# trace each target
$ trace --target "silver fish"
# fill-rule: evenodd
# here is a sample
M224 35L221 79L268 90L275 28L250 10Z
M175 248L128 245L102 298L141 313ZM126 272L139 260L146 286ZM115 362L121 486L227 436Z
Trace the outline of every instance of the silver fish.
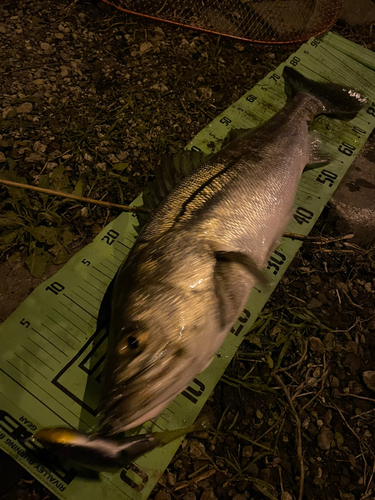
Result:
M101 403L101 420L99 432L109 436L134 427L156 416L201 372L209 365L230 329L242 311L252 289L257 282L264 282L262 271L276 246L292 214L292 208L299 180L306 165L326 161L319 152L317 137L309 132L308 124L318 113L333 114L340 119L352 119L365 104L366 99L356 91L332 84L317 83L307 79L291 68L285 67L283 75L291 92L291 97L284 108L263 125L242 135L215 154L171 191L158 207L141 233L128 257L119 270L112 289L109 330L109 343ZM166 191L170 181L165 177L157 182Z

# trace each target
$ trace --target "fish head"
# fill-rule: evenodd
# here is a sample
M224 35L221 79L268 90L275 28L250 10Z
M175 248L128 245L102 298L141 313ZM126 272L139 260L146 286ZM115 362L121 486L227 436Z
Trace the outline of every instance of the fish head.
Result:
M201 242L187 244L176 238L132 255L117 277L112 298L112 308L109 335L109 342L100 410L102 416L99 432L110 435L135 427L156 416L180 393L186 388L194 377L209 365L223 339L219 339L220 326L216 312L218 306L213 284L215 261L212 253L203 248Z

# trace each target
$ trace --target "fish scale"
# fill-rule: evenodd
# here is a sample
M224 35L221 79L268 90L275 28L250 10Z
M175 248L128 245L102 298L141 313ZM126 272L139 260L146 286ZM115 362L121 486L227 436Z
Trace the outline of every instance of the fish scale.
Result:
M70 260L61 271L41 285L0 327L0 337L3 348L0 360L0 446L60 498L73 500L89 494L93 500L125 498L140 500L146 499L179 445L177 441L146 455L116 475L101 474L98 483L79 479L73 467L60 468L53 461L43 465L22 447L22 438L44 426L67 425L89 431L96 422L95 414L100 384L100 376L106 341L104 331L95 333L95 319L104 291L136 238L136 220L132 215L123 213L100 233L94 241ZM304 173L295 199L293 216L286 230L307 235L325 205L375 125L374 54L331 33L319 40L312 39L288 59L288 64L307 76L323 80L328 77L360 89L369 97L369 104L351 123L345 123L319 117L316 126L327 150L333 154L333 164ZM153 424L144 425L148 429L179 428L192 423L270 295L258 287L253 292L243 313L219 351L220 356L179 395ZM284 106L285 98L280 67L266 77L198 134L187 148L211 152L212 142L218 150L230 127L253 128ZM299 248L300 242L283 239L269 260L266 273L271 282L271 290L275 287ZM142 205L140 196L135 204Z

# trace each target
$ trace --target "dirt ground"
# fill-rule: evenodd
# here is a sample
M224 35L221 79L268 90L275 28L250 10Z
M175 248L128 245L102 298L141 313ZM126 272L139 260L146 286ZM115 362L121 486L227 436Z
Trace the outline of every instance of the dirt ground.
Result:
M121 14L101 2L63 0L59 2L26 0L16 2L0 0L1 93L0 118L0 177L107 200L127 205L142 191L160 155L177 153L195 134L298 47L256 46L149 22ZM375 246L360 247L340 237L335 218L327 206L312 233L339 239L326 245L305 243L267 304L252 331L206 404L205 410L215 416L214 430L187 437L151 496L157 500L282 499L296 498L304 475L304 497L311 500L350 500L375 498L375 406ZM52 275L72 254L87 243L120 212L0 186L0 321L4 321L41 281ZM45 488L1 454L1 500L54 498ZM348 28L340 22L332 30L374 51L375 41L371 27Z

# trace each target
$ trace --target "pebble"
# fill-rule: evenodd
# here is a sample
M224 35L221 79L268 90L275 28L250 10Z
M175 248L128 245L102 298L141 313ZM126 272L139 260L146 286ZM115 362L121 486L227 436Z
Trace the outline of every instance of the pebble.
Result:
M60 67L61 77L63 78L67 77L69 74L69 68L66 66L62 66Z
M284 491L281 496L281 500L293 500L293 499L292 495L288 492Z
M34 163L38 162L42 160L42 156L40 154L34 153L30 153L29 155L25 157L25 162L28 163Z
M325 450L329 450L331 446L331 442L333 441L334 437L334 433L329 429L325 426L323 426L318 436L318 445L320 449Z
M318 352L322 354L325 352L325 348L323 343L320 338L316 337L311 337L310 340L310 349L315 352Z
M203 492L203 493L200 498L200 500L216 500L217 498L215 495L212 487L208 488Z
M6 158L4 154L5 153L0 152L0 163L1 163L5 162Z
M223 472L219 470L215 473L215 475L214 480L215 478L215 483L220 485L225 483L225 482L228 478L228 476Z
M311 300L307 306L308 309L312 309L320 307L323 305L323 302L322 302L315 297L311 299Z
M198 458L204 453L205 453L205 447L203 443L201 443L196 440L192 440L190 443L190 454L195 457Z
M42 50L43 50L47 53L48 53L52 52L53 48L52 47L49 43L45 42L41 42L40 46Z
M196 496L195 493L191 492L186 493L183 497L183 500L196 500Z
M19 106L17 108L17 113L20 114L27 114L32 112L33 108L33 107L32 103L28 102L24 102Z
M244 445L243 451L242 453L243 457L251 457L253 453L253 447L250 445L246 445L245 447Z
M267 482L269 482L271 470L267 466L267 468L261 470L259 475L261 480Z
M156 494L155 499L156 500L171 500L171 494L163 490L161 490Z
M375 391L375 371L365 371L362 376L363 376L363 380L365 384L370 390Z
M324 338L324 344L326 348L328 351L332 351L334 349L335 345L335 336L333 332L330 332L326 334Z
M233 500L247 500L245 495L244 495L240 493L236 494L233 498Z
M167 471L167 479L168 483L170 486L174 486L175 485L177 481L177 477L176 473L173 473L169 471Z
M363 391L363 389L360 384L356 381L349 381L348 385L349 387L350 393L355 394L361 394Z

